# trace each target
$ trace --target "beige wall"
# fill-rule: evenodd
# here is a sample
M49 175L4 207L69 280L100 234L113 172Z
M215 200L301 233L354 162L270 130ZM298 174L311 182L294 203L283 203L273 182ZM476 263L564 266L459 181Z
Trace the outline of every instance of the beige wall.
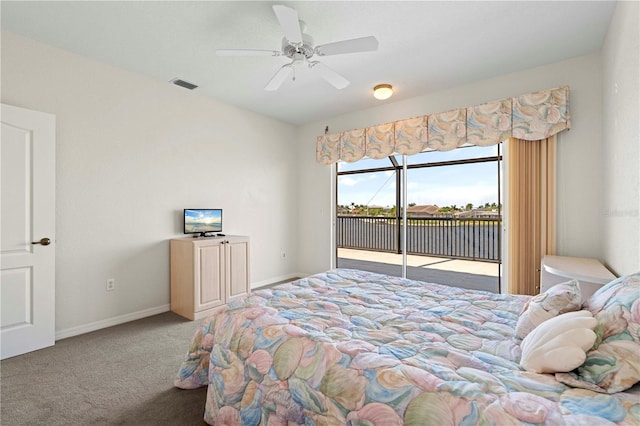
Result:
M295 275L297 239L296 230L297 211L296 154L292 149L295 131L293 126L218 102L182 88L113 67L9 33L2 32L2 103L56 114L57 120L57 157L56 329L58 337L69 335L169 309L169 238L182 237L182 208L223 208L224 233L251 236L251 277L254 284L272 282ZM109 278L116 278L116 291L107 293L104 283Z
M403 101L383 103L378 107L339 116L300 127L298 131L299 148L300 200L299 233L308 237L300 241L299 258L299 270L309 273L325 270L331 265L332 249L331 235L333 231L330 210L334 200L331 167L318 165L315 161L315 140L327 124L332 133L472 105L539 90L569 85L572 120L571 131L560 133L558 147L558 237L558 254L602 258L604 253L602 241L601 213L603 164L601 156L602 138L602 78L600 54L593 54L498 77Z
M601 152L604 168L603 180L605 189L602 203L598 211L601 226L603 230L604 260L613 271L619 274L627 274L640 271L640 110L639 106L640 86L640 3L625 1L617 4L603 50L603 141Z

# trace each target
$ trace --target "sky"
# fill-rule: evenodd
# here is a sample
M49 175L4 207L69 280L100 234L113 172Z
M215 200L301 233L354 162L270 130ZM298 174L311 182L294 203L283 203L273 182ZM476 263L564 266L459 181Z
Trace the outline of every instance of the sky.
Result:
M221 224L222 218L222 210L218 209L185 209L184 213L185 217L185 221L190 222L195 222L207 224Z
M498 202L497 174L497 166L495 162L466 164L418 169L409 169L408 174L407 192L408 203L414 203L418 205L436 205L440 207L453 205L462 206L471 203L475 206ZM338 176L338 205L351 204L390 207L395 205L395 174L392 170L369 173ZM407 157L408 164L445 161L497 155L497 146L492 147L477 147L461 148L447 152L429 152ZM386 159L378 160L365 159L354 163L339 163L339 171L348 170L356 170L391 165L390 161ZM401 165L403 156L396 156Z

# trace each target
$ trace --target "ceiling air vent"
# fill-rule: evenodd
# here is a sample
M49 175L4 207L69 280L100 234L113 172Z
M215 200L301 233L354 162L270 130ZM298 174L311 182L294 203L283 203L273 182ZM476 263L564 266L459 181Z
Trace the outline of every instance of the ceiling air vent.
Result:
M169 81L174 84L190 90L193 90L198 87L198 86L194 84L178 78L173 79Z

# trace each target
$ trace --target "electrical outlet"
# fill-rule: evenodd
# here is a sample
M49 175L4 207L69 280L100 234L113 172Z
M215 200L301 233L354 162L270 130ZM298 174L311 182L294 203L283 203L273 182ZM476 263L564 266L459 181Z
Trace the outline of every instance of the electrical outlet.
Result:
M111 278L112 279L107 279L106 284L106 291L114 291L115 289L115 279Z

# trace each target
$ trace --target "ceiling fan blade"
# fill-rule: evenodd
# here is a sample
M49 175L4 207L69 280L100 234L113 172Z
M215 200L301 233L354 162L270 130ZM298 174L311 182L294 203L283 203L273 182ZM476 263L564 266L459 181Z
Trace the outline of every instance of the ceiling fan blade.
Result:
M283 54L278 51L267 50L245 49L219 49L215 51L217 56L280 56Z
M302 33L299 21L298 14L296 10L283 5L273 5L274 12L285 35L285 37L291 44L298 45L302 45L303 43Z
M292 64L286 64L280 68L263 89L269 91L274 91L280 88L285 81L286 81L293 71Z
M347 87L350 83L347 79L330 68L322 63L317 61L314 61L309 63L310 68L317 71L325 80L338 89L343 89Z
M363 52L370 51L374 51L378 49L378 41L373 35L365 37L335 42L322 45L316 47L315 52L320 56L335 55L339 54Z

